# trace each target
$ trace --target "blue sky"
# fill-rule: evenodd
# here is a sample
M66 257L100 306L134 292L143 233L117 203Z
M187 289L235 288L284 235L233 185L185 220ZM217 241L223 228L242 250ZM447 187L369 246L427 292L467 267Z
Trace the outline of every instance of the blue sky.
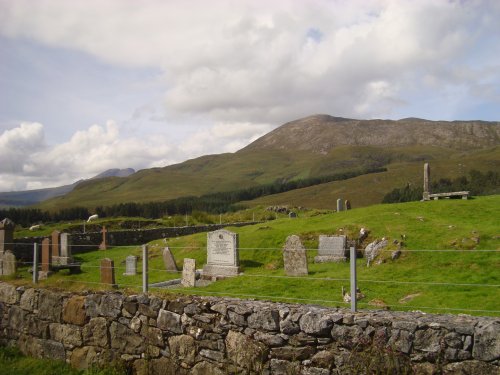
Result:
M364 119L417 117L435 120L500 120L500 1L375 0L371 1L323 0L286 0L273 2L216 0L209 2L202 1L62 0L0 0L0 192L54 186L93 176L109 168L147 168L167 165L205 154L233 152L285 122L316 113Z

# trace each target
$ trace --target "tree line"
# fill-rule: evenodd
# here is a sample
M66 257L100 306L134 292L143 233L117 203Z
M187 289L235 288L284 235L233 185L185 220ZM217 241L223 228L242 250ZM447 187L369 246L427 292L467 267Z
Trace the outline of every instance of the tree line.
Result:
M307 187L329 182L349 179L360 175L387 171L387 168L367 168L357 170L322 176L289 181L283 180L278 180L273 183L231 191L206 194L198 197L194 196L183 197L160 202L153 202L141 203L131 202L97 207L92 211L83 207L66 208L56 211L48 211L35 208L16 208L0 209L0 218L8 217L16 223L25 227L34 223L45 222L54 222L76 220L86 220L90 215L95 213L101 217L115 217L119 216L132 217L141 217L154 219L168 216L190 214L195 211L217 214L236 211L243 208L238 202L255 199L264 196Z
M495 171L490 171L483 173L477 170L471 170L468 176L462 176L454 179L442 178L430 184L430 189L432 193L438 193L460 191L470 191L470 195L485 195L500 194L500 173ZM396 188L384 196L382 203L396 203L422 200L423 191L423 187L407 184L404 188Z

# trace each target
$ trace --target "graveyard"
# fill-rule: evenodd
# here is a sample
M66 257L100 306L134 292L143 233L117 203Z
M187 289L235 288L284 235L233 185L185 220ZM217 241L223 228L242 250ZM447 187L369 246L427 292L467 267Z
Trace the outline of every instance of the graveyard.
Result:
M368 267L361 250L357 261L359 286L365 297L358 302L361 309L422 310L429 312L458 313L463 312L475 315L498 315L499 307L497 287L474 287L468 284L498 285L500 281L498 270L500 263L499 253L485 250L499 250L500 244L496 214L500 206L500 196L490 196L466 200L448 200L374 206L332 213L310 212L299 212L296 218L283 215L277 219L241 227L227 227L227 236L237 235L237 239L222 239L237 243L237 259L223 257L227 244L211 244L210 235L220 235L219 231L154 240L148 243L148 252L150 293L170 296L191 294L245 298L347 307L341 296L342 287L349 287L349 260L340 255L321 252L321 242L338 243L345 247L347 241L357 237L361 228L367 228L369 235L365 243L385 237L389 245L379 256L380 264L373 263ZM68 268L53 272L44 280L39 281L39 285L76 290L124 289L134 293L141 290L142 276L142 246L107 246L105 250L98 250L100 243L96 243L95 250L72 254L70 263L80 263L81 272L77 273ZM181 278L185 258L192 259L191 267L208 274L231 276L203 286L179 283L168 288L156 287L157 283ZM291 242L297 243L307 261L291 272L286 269L289 263L283 251L287 238L292 235L298 236ZM16 277L5 276L9 281L21 285L30 285L32 276L29 272L29 266L19 264ZM114 279L109 285L102 284L101 262L105 258L113 261ZM165 249L168 245L176 266L170 257L170 270L166 271ZM60 266L68 262L65 254L59 254L55 259ZM398 259L391 259L391 253L400 248L402 253ZM447 250L442 252L420 250ZM324 261L334 257L334 262ZM213 246L213 253L206 250Z

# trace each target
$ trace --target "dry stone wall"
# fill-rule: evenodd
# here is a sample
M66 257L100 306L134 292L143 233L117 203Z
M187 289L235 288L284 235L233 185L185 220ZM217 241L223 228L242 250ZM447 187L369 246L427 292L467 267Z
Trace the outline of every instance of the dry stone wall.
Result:
M136 374L293 374L319 375L373 373L378 369L383 373L462 374L499 374L500 348L500 320L496 318L379 311L352 313L343 309L233 299L186 296L174 299L165 299L145 294L129 295L113 292L80 294L22 287L0 282L0 344L16 345L27 355L65 360L78 368L85 368L92 364L108 364L113 361L122 361Z
M203 232L207 232L216 230L231 226L238 227L255 224L259 222L245 222L241 223L214 224L182 227L167 227L148 229L120 230L118 231L107 231L107 246L122 246L141 245L157 239L178 237ZM76 254L88 251L93 251L97 249L103 238L102 232L88 232L86 233L72 233L71 236L72 245L75 245L72 249L72 254ZM14 239L14 252L17 258L28 261L32 260L33 254L33 243L41 243L44 237L26 237L22 238Z

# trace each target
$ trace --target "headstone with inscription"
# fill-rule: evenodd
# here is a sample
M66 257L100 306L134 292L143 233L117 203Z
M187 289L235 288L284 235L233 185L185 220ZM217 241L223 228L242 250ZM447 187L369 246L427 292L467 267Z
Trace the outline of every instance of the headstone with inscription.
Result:
M164 264L167 271L177 272L178 270L174 257L168 246L163 249L162 254Z
M219 276L236 276L240 273L239 260L239 243L238 234L225 230L219 230L207 233L207 263L203 269L203 278L211 278Z
M126 257L126 269L124 275L129 276L136 275L137 273L137 263L138 259L137 256L133 256L131 255Z
M61 233L59 238L60 240L60 246L59 244L60 251L59 256L52 256L52 263L59 265L67 265L73 262L71 251L71 247L72 245L71 241L71 237L69 233Z
M105 226L103 226L101 231L102 235L102 241L100 245L99 246L99 250L107 250L107 238L106 233L107 235L107 230Z
M339 198L338 200L337 198L336 207L336 211L339 212L343 211L343 202L341 198Z
M116 286L115 279L115 273L114 262L113 260L108 258L104 258L103 260L102 258L100 265L100 269L101 283Z
M1 221L0 222L0 252L2 252L9 249L12 249L13 245L13 235L15 226L14 222L7 218L6 218Z
M7 251L1 251L0 254L0 275L6 275L6 276L15 274L16 272L16 258L14 254L9 250L5 250Z
M339 262L346 261L347 239L345 235L338 236L334 236L320 235L319 238L318 255L314 259L315 263L335 262Z
M52 245L52 257L59 257L60 251L60 247L59 249L60 244L59 241L59 237L61 232L57 230L55 230L51 233Z
M184 262L183 266L182 275L181 285L185 287L195 287L196 275L196 264L195 259L185 258L184 257Z
M287 237L285 245L283 251L284 269L287 276L308 276L308 266L307 259L306 250L301 241L299 237L295 235L290 235L292 236Z

